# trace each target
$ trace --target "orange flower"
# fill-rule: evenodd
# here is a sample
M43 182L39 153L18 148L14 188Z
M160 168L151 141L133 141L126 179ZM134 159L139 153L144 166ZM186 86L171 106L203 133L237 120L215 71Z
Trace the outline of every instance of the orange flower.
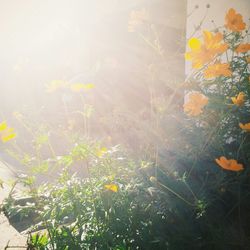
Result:
M188 95L188 99L186 103L183 105L184 109L184 112L188 114L190 116L196 116L200 115L203 111L204 106L207 105L208 101L208 98L202 94L198 92L193 92Z
M245 43L247 44L241 44L234 50L238 53L244 53L250 50L250 43Z
M227 159L226 157L222 156L218 159L215 159L216 163L221 167L226 170L235 171L239 171L243 170L243 164L239 164L236 160L232 159Z
M245 100L245 94L242 92L240 92L236 97L232 97L231 99L234 104L238 106L242 106L244 104Z
M204 43L202 44L200 40L196 38L191 38L188 43L188 45L192 51L185 53L185 56L186 60L191 60L192 62L192 67L198 69L202 67L205 64L209 62L214 59L217 55L222 53L226 51L228 47L228 45L220 42L224 39L222 34L218 32L218 33L214 34L208 31L203 31L203 35Z
M212 65L209 65L207 69L204 72L204 76L206 79L215 77L224 76L231 76L232 74L231 70L230 69L230 65L227 63L216 63Z
M237 32L244 30L246 26L247 25L243 22L242 15L238 14L235 10L231 8L227 13L225 17L226 24L225 25L226 28L232 31Z
M246 124L239 123L239 125L241 129L247 131L245 132L250 132L250 123L246 123Z

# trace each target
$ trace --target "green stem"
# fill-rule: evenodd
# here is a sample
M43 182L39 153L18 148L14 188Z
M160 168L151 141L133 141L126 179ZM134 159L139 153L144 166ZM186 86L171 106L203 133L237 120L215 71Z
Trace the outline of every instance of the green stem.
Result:
M192 203L187 200L179 194L175 192L175 191L170 188L159 182L157 182L160 186L166 189L177 197L183 201L187 204L193 207L196 205Z

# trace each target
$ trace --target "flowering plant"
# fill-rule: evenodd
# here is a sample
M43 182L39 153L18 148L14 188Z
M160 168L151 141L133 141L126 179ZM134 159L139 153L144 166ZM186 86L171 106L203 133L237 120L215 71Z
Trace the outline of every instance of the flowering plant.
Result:
M249 147L250 139L249 135L250 127L250 73L249 69L250 57L249 58L250 43L247 43L248 31L242 16L232 8L226 13L225 20L225 24L222 28L212 31L203 31L203 39L192 38L187 42L190 49L185 55L186 60L191 61L194 70L187 81L187 85L190 91L187 96L184 106L184 111L189 117L189 119L194 119L196 127L202 130L203 135L208 136L209 140L204 148L210 148L211 157L216 158L217 165L224 169L234 171L240 171L248 167L250 160ZM234 158L229 160L226 158Z
M249 168L250 164L250 119L249 48L247 27L241 15L231 8L227 13L224 27L212 31L204 30L201 38L191 38L188 43L189 49L185 55L186 60L191 61L193 70L186 82L176 88L158 80L158 75L166 71L164 57L171 55L161 44L156 27L150 23L150 14L144 9L131 11L128 26L128 32L137 33L160 59L149 65L143 86L147 84L149 100L143 104L142 112L118 111L109 119L105 116L99 121L101 125L96 127L92 123L94 116L103 113L98 111L89 90L95 91L95 85L91 83L74 82L63 80L55 80L46 86L47 95L61 103L63 115L40 124L40 119L34 125L19 112L14 113L15 118L26 133L23 140L20 135L22 131L9 127L4 118L0 124L0 140L10 146L7 151L29 170L29 176L20 178L24 184L30 187L30 194L36 203L27 202L22 206L13 199L13 191L16 181L3 207L9 218L22 214L36 222L45 227L47 232L43 234L32 233L28 241L32 249L39 244L39 249L181 249L226 249L248 249L250 244L249 208L250 180ZM121 125L119 141L122 146L122 138L131 138L132 153L124 152L120 146L114 146L116 125ZM93 140L91 136L102 137L98 133L103 123L103 119L107 119L109 125L102 140ZM187 91L183 110L178 100L183 100L182 86ZM28 148L27 153L17 146L15 138ZM135 133L125 133L134 129ZM44 183L45 178L51 184ZM164 81L168 78L164 73ZM101 93L100 84L97 89ZM110 131L112 136L106 136ZM105 103L101 100L101 107Z

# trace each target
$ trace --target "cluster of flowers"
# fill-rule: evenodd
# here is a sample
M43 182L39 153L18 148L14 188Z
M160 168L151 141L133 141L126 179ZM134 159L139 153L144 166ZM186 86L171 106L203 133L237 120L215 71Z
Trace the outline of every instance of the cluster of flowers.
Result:
M10 141L10 140L15 138L16 137L16 133L14 132L14 128L9 127L5 121L1 123L0 124L0 137L2 142L4 143Z
M224 26L229 33L212 32L208 31L203 31L203 41L197 38L192 38L187 42L190 49L185 55L186 60L190 60L192 63L192 68L201 75L204 80L218 79L217 82L222 81L226 82L230 78L235 81L233 77L235 68L232 67L232 62L235 55L241 59L248 68L250 61L248 53L250 49L250 43L241 43L228 44L226 38L228 34L232 34L236 37L242 37L242 33L246 28L246 26L241 15L231 8L227 13L225 19L225 24ZM193 91L187 94L187 99L184 105L184 111L188 116L199 117L203 112L205 107L209 102L209 98L199 91ZM234 171L238 171L243 170L243 165L238 163L235 159L228 159L224 156L222 156L215 160L218 165L224 169ZM244 106L246 101L247 95L241 91L235 95L230 97L232 105L240 107ZM239 123L239 127L246 132L250 132L250 122L248 123ZM229 62L228 55L231 51L232 61ZM227 62L222 62L223 58L227 60ZM250 80L248 75L248 77L248 83Z

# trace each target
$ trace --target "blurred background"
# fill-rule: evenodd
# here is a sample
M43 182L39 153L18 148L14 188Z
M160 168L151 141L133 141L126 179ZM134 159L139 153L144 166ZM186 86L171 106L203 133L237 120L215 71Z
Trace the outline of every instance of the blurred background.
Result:
M115 0L105 1L69 1L65 0L61 1L16 1L0 1L0 32L1 40L0 44L1 62L1 110L6 113L10 110L20 109L25 104L30 108L41 109L41 102L47 102L48 94L45 98L45 86L53 80L62 80L84 82L92 82L97 85L101 93L105 89L114 87L122 93L125 89L133 95L140 95L135 87L142 81L141 71L157 62L162 64L166 75L171 72L168 77L159 74L160 81L171 81L170 76L177 82L183 78L183 58L179 55L175 57L176 50L183 52L184 44L185 16L186 10L185 1L130 1L123 2ZM155 56L149 45L145 44L138 36L128 31L128 23L131 10L139 10L143 8L148 11L147 23L154 25L164 54L160 59Z
M89 132L92 136L100 138L108 137L112 144L123 142L130 147L137 146L138 137L145 137L146 132L152 130L151 121L155 120L155 110L164 110L165 102L176 86L184 81L184 58L187 2L183 0L173 1L156 0L120 1L116 0L102 1L58 0L50 1L13 0L0 2L0 59L1 69L0 94L1 116L2 120L8 120L18 131L24 131L23 126L17 123L15 115L24 115L27 124L34 123L34 128L45 122L49 122L51 126L72 126L76 129L80 129L83 125L79 120L79 114L73 113L74 119L68 117L75 109L82 110L86 107L94 111L89 120ZM60 82L88 84L93 84L95 88L85 92L79 97L70 91L60 88L51 91L51 87L56 81ZM19 132L19 139L25 147L25 139L28 135ZM182 104L182 95L175 98ZM148 126L143 127L141 121Z

